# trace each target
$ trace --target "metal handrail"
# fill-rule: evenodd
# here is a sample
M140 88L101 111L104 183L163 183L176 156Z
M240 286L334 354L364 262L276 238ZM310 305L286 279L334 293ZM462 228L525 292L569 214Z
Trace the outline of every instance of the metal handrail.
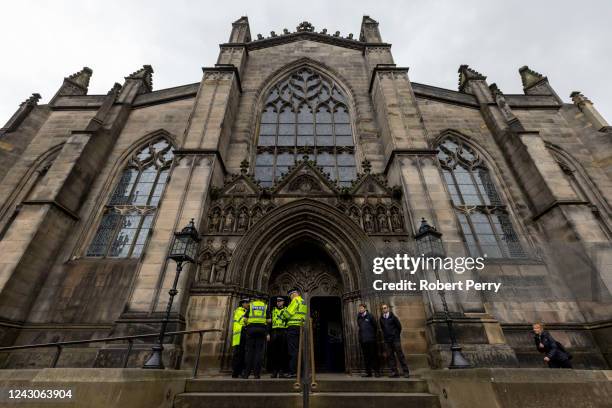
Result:
M47 343L32 344L16 346L0 347L0 352L5 352L15 350L52 347L56 347L57 351L53 358L51 367L55 368L59 359L64 346L82 344L128 340L128 346L126 354L123 361L123 368L127 367L129 357L133 347L134 339L140 339L159 336L159 333L146 334L126 336L112 337L84 340L77 340L57 342ZM198 349L193 374L194 379L197 375L199 364L199 359L201 352L201 348L204 334L210 332L221 332L221 329L204 329L202 330L192 330L169 332L165 333L165 336L185 335L198 333L199 337L198 344Z
M296 380L294 384L294 388L298 390L301 388L301 379L302 353L303 349L302 345L303 333L303 324L300 328L298 346L297 369L296 376Z
M312 325L312 318L308 318L309 329L310 335L309 334L310 355L311 373L310 386L311 390L317 388L316 375L315 363L314 348L314 333Z
M307 317L307 319L300 328L296 380L294 384L294 389L302 391L303 397L303 406L309 406L309 397L311 392L317 388L315 363L312 318ZM304 375L302 375L302 365L304 365Z

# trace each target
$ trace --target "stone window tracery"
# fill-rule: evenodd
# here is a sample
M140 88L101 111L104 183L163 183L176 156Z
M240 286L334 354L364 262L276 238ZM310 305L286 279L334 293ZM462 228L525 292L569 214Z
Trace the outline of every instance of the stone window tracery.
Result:
M342 186L349 186L356 177L353 136L346 96L336 84L308 68L301 68L274 86L267 97L261 116L257 152L255 163L255 176L263 187L269 187L297 161L306 155L311 160L315 160L333 180Z
M502 201L487 167L476 151L458 139L449 137L440 143L438 157L446 184L466 243L471 256L476 257L485 255L489 258L524 258L526 255L511 222L506 206Z
M87 251L87 257L136 258L140 256L147 240L157 208L165 187L173 158L172 146L166 139L159 139L150 143L131 157L119 180L111 197L105 207L101 222L93 239Z

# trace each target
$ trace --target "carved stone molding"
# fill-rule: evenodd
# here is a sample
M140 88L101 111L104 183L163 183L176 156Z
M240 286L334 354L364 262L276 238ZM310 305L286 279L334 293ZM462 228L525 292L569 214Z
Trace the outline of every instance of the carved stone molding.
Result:
M196 275L196 286L200 285L217 284L222 284L226 283L228 266L231 260L232 252L227 246L227 240L221 240L220 246L217 248L214 244L214 239L208 239L204 248L202 248L198 256L198 267Z
M333 205L354 222L368 234L394 234L406 232L405 219L400 201L401 191L399 187L389 187L384 177L379 174L372 174L369 162L364 162L362 166L366 173L360 174L350 187L339 187L316 163L305 158L297 163L270 188L262 188L247 171L248 163L243 166L240 175L232 175L227 178L223 187L211 189L211 200L204 235L242 235L255 225L261 218L273 209L291 201L309 197Z

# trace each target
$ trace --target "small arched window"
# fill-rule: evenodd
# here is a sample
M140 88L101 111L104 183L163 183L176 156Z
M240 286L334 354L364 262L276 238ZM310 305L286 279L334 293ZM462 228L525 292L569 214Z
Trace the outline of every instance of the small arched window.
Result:
M347 103L347 99L341 89L334 83L308 68L301 68L277 84L270 90L261 115L257 153L255 164L255 176L263 186L270 186L296 162L306 155L311 160L315 160L331 178L343 186L348 186L356 177L353 136Z
M166 139L158 139L134 154L123 171L118 183L113 193L105 207L103 216L97 231L87 251L87 257L135 258L140 256L146 243L158 205L165 187L173 157L172 147Z
M474 257L486 256L490 258L522 258L526 256L511 222L506 206L498 193L488 169L483 161L476 151L458 139L449 137L440 143L438 157L446 184L470 255Z

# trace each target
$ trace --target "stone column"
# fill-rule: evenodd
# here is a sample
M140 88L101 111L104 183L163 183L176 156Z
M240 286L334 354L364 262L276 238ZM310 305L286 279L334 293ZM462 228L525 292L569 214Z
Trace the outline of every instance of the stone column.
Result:
M593 125L593 129L598 130L603 130L610 126L608 123L595 108L592 102L579 91L573 91L570 95L574 104L576 105L585 116L586 119Z
M120 92L121 86L116 85L105 98L98 111L85 128L73 131L49 169L31 194L30 199L22 203L22 208L8 229L0 244L0 251L3 255L0 261L0 318L7 321L20 322L25 320L51 265L62 243L74 224L79 218L77 214L91 184L103 165L127 117L127 113L136 94L130 99L125 99L123 104L116 104L116 100L121 97ZM142 80L130 77L126 78L126 87L133 87L142 90ZM66 81L58 93L60 97L65 91ZM84 71L87 84L91 70Z
M433 150L407 74L408 69L379 64L372 71L370 90L384 147L385 171L391 184L399 184L403 187L405 203L415 234L422 216L441 229L448 256L465 256L465 250L437 162L437 151ZM455 325L459 341L467 348L467 355L480 364L515 364L516 358L511 348L505 345L499 323L486 313L480 293L469 296L455 292L447 292L449 307L456 319ZM450 358L449 339L445 324L441 318L442 307L438 292L423 292L427 322L427 331L430 344L429 350L436 366L445 366ZM458 274L442 272L439 278L443 281L464 281L475 277L470 273ZM433 272L429 271L426 276L416 274L417 280L421 277L430 281L435 281ZM404 300L394 299L394 303L401 305Z
M153 227L148 250L141 261L134 286L124 311L116 325L115 332L122 333L131 330L151 332L157 330L165 311L176 270L176 263L167 260L168 251L174 232L180 230L194 217L198 231L202 231L205 216L208 193L213 179L222 180L225 174L224 160L229 142L231 128L241 92L239 73L234 65L223 64L210 68L203 68L204 73L180 147L175 152L175 163L163 197L160 203L158 219ZM219 314L226 315L227 301L221 306L222 312L215 316L211 315L205 299L201 302L190 297L189 290L196 269L194 264L184 265L178 284L178 293L174 299L169 330L195 329L217 327L227 322ZM192 362L198 335L178 340L183 343L186 350L184 357L189 366ZM201 361L216 361L210 342L219 343L220 335L206 335L206 344ZM178 349L169 348L164 358L167 366L177 365L180 355ZM143 358L149 350L142 350Z
M525 95L540 96L552 96L560 106L564 103L554 90L546 77L539 73L532 70L527 66L524 66L519 69Z
M485 121L519 183L530 207L533 221L541 225L546 234L547 244L545 252L576 296L575 300L584 304L583 312L587 318L602 319L609 317L609 309L596 301L598 293L609 295L612 290L612 255L607 238L601 229L587 202L581 200L571 186L538 131L525 129L506 102L503 94L494 83L488 87L485 77L463 64L459 69L460 79L460 90L475 95L479 103ZM521 73L524 82L529 86L531 76L538 74L523 67ZM536 84L550 88L545 78L540 76ZM571 232L566 231L568 225Z
M16 111L2 128L0 128L0 136L1 136L8 132L11 132L17 129L19 126L32 110L37 106L38 102L41 98L41 95L37 93L33 93L30 97L20 104L18 110Z

